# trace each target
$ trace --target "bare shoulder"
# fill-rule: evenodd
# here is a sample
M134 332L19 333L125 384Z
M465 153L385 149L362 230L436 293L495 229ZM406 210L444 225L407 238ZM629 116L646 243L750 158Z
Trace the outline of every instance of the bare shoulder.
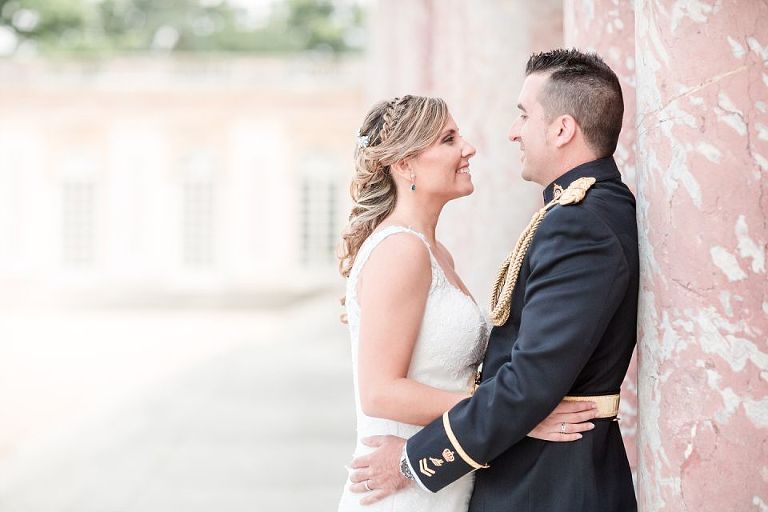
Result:
M379 290L390 289L428 289L431 282L431 264L428 250L425 244L417 235L406 232L390 234L374 248L361 272L361 280L370 283Z

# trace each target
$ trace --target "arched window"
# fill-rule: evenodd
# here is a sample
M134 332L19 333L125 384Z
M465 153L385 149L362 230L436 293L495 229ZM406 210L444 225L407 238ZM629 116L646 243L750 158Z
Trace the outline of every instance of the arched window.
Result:
M336 259L335 252L341 228L339 220L339 201L340 185L338 175L338 166L332 158L315 155L304 158L299 178L300 182L300 261L304 267L327 267L333 265Z
M96 159L87 149L82 149L66 157L62 163L59 185L61 234L61 253L62 263L65 267L76 268L92 267L95 263L96 243L96 212L98 188L96 179L97 171Z
M214 160L213 151L204 149L199 149L188 154L181 161L181 184L181 250L183 264L190 267L210 267L214 265L216 251L215 246L216 232L215 228L216 214L216 190Z

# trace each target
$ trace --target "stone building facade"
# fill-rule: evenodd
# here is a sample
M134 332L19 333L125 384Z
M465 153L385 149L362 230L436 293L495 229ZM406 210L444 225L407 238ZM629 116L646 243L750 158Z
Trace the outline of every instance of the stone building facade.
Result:
M348 209L348 183L355 132L363 106L361 60L336 61L305 59L235 58L149 58L133 57L98 62L7 60L0 64L0 281L3 285L0 301L38 300L56 295L69 302L77 295L92 301L153 303L191 297L271 301L279 294L303 293L317 287L338 286L334 248Z

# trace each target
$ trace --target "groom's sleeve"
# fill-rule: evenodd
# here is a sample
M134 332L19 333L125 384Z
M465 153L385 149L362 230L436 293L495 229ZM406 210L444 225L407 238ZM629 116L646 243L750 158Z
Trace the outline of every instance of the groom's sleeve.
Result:
M479 386L472 397L463 401L408 440L406 452L416 477L427 489L436 492L469 472L486 467L496 457L521 440L552 411L569 390L589 359L628 288L629 271L620 243L601 219L581 206L557 207L548 213L536 234L528 256L531 270L527 282L518 335L509 362L502 366L495 376Z

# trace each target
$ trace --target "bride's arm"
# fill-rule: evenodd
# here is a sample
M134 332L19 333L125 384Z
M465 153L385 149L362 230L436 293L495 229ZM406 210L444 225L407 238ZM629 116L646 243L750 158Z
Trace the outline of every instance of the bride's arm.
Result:
M390 236L379 244L366 263L358 280L358 299L361 311L358 359L358 382L362 409L365 415L425 426L468 396L469 392L455 393L437 389L406 378L424 313L431 280L431 266L428 252L423 242L411 234L404 233Z

